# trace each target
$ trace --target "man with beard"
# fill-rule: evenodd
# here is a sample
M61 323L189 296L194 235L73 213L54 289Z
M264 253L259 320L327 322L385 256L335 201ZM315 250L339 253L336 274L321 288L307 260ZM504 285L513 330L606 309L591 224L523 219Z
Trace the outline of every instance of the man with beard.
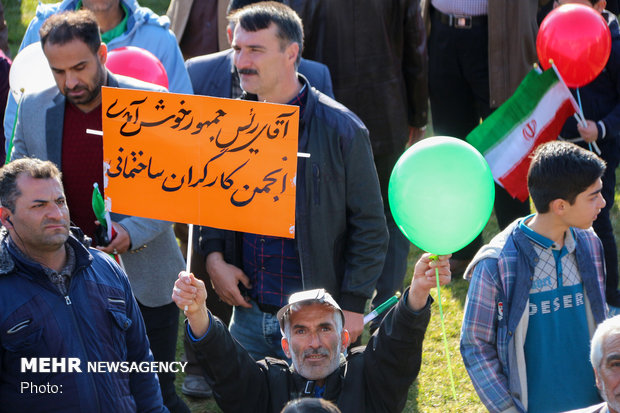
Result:
M616 316L603 321L597 328L591 340L590 359L593 368L596 381L596 385L604 401L603 403L577 410L572 411L569 413L620 413L620 316Z
M70 218L59 170L51 162L27 158L11 162L0 170L0 221L4 227L0 232L0 335L0 412L61 412L66 413L110 411L123 412L166 412L155 373L128 373L101 374L87 373L87 362L123 361L133 363L153 363L144 325L126 275L106 254L88 247L82 233L76 228L70 233ZM44 365L44 360L56 362Z
M283 336L281 344L285 354L292 359L292 366L281 360L269 358L256 362L240 344L233 339L223 323L209 312L205 304L206 294L204 283L192 274L180 272L172 296L177 305L184 310L187 317L186 339L192 346L211 383L216 401L224 412L277 413L291 400L302 397L319 397L333 402L344 412L400 412L404 408L409 387L417 376L421 362L423 337L430 317L430 291L436 284L435 271L438 271L440 285L450 282L449 256L441 256L435 259L427 252L416 263L411 284L395 307L388 313L366 347L355 348L345 357L343 353L350 341L349 333L344 327L345 315L336 301L323 289L307 290L292 294L288 303L276 313Z
M51 67L57 86L25 97L20 106L12 158L33 157L51 161L61 168L68 206L72 209L73 222L92 238L96 229L91 203L93 182L103 189L103 138L86 133L87 129L102 130L101 86L164 91L164 89L143 82L109 73L104 66L107 50L101 39L98 25L91 11L82 10L52 15L43 25L40 32L43 50ZM117 234L108 245L98 245L99 249L107 253L121 254L134 293L143 316L155 360L172 362L175 358L178 322L178 311L169 294L179 269L185 266L170 223L112 213L113 227ZM172 412L190 412L174 390L174 373L158 373L164 402Z
M169 83L169 92L191 94L192 90L190 81L184 65L183 57L177 44L175 36L169 29L170 23L167 17L160 17L147 7L141 7L137 0L64 0L58 3L38 3L34 17L30 22L20 45L20 52L27 46L40 40L39 31L46 19L54 14L82 9L93 12L101 31L102 40L109 51L128 46L134 46L147 50L155 55L165 68ZM17 108L16 100L10 95L8 101L4 120L6 143L7 149Z

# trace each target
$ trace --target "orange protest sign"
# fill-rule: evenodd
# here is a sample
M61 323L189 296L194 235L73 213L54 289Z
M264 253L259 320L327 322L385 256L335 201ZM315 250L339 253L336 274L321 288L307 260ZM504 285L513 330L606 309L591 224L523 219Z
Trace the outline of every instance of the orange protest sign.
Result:
M298 107L257 102L105 87L102 94L104 169L104 195L111 211L124 214L290 238L294 238L295 204L295 180L297 164Z

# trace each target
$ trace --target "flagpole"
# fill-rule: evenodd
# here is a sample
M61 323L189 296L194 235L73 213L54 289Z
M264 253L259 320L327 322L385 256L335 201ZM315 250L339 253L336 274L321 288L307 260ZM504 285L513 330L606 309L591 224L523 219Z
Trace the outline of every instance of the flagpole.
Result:
M587 127L587 123L584 116L583 111L580 94L579 89L580 88L575 88L577 96L579 109L579 113L581 118L582 127ZM591 145L590 146L590 150L592 150Z
M192 255L193 235L193 224L189 224L188 227L188 239L187 243L186 262L186 266L185 270L189 275L190 271ZM188 311L188 305L184 306L184 312Z
M582 124L583 127L587 126L581 105L579 93L577 88L577 92L578 98L579 100L577 105L579 109L579 112L576 112L574 116L576 116L577 121ZM549 62L556 73L559 79L566 85L563 78L559 72L553 61L553 59L549 59Z
M587 127L587 123L585 119L585 115L583 113L582 105L580 95L579 88L576 88L576 93L578 98L578 102L582 120L582 127ZM592 141L594 142L588 142L589 149L590 151L595 151L598 155L602 155L600 149L596 143L596 141ZM593 149L594 146L594 150Z
M14 119L12 131L8 145L8 149L6 153L5 164L8 164L10 161L12 151L14 143L14 138L16 131L16 126L18 118L19 113L19 109L21 105L22 100L24 96L24 92L25 92L24 88L21 88L20 91L21 92L19 100L17 104L16 114Z
M189 224L188 227L188 239L187 243L186 262L186 272L190 272L191 257L192 253L193 237L193 224Z

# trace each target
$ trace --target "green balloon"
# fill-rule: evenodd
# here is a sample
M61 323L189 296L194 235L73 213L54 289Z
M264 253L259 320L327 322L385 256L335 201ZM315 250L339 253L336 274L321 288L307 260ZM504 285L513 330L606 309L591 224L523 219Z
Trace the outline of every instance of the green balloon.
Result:
M464 141L453 137L439 136L425 139L417 143L404 152L397 162L391 174L388 191L389 203L395 222L406 237L422 250L440 255L449 254L459 250L467 245L482 231L492 212L494 200L494 185L491 171L483 156L472 146Z

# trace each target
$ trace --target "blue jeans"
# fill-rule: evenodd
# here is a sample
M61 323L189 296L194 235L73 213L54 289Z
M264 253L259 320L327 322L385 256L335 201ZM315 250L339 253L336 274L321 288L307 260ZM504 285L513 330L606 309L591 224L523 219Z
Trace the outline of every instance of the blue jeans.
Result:
M255 360L260 360L268 356L285 360L290 361L285 355L281 346L281 339L282 337L278 321L275 315L262 312L254 301L250 301L252 308L234 307L229 327L230 333L248 352Z

